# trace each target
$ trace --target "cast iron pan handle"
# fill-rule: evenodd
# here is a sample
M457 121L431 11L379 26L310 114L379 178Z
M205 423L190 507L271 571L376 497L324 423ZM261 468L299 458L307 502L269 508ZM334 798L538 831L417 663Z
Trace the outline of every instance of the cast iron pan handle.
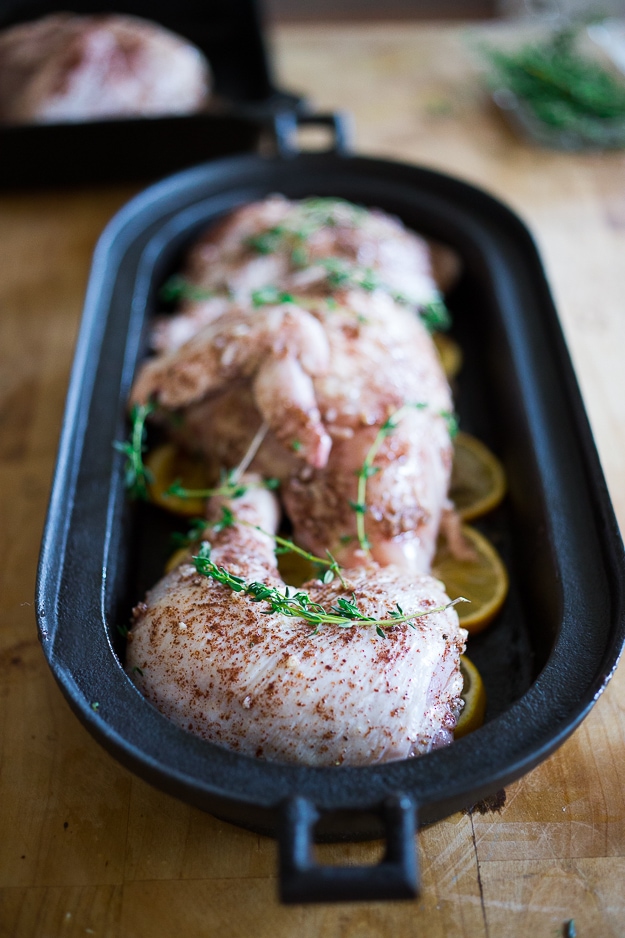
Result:
M414 899L419 893L415 840L416 810L414 804L405 794L395 794L387 798L378 809L385 821L387 830L387 844L384 858L378 865L359 867L342 867L318 865L313 858L313 828L320 815L315 806L303 797L294 797L284 802L278 836L280 871L280 897L284 903L296 903Z
M293 157L298 155L302 152L297 145L297 131L302 126L321 126L329 128L333 134L332 145L325 152L338 155L345 155L349 150L351 134L349 117L343 113L321 114L298 114L291 111L284 111L275 115L273 122L273 131L278 152L281 157Z

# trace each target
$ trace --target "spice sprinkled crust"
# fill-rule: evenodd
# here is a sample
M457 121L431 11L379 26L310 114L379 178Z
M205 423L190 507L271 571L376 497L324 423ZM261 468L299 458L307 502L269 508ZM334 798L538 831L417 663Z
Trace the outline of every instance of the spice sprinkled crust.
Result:
M137 609L128 648L127 669L143 694L177 724L207 739L252 756L311 765L369 764L419 755L450 742L461 703L462 678L457 666L466 635L453 608L429 614L428 610L449 603L441 583L428 576L409 578L393 568L380 568L375 562L327 583L315 580L304 587L314 601L329 609L341 597L357 597L359 609L366 615L385 617L391 604L423 613L418 618L389 627L383 640L373 628L355 622L352 627L322 626L314 637L312 625L300 619L284 617L215 581L199 574L191 562L182 564L159 583ZM212 535L212 556L216 564L247 581L256 580L285 591L276 566L273 539L254 527L236 523ZM272 523L272 492L251 488L237 503L237 511L249 524L261 522L264 529Z

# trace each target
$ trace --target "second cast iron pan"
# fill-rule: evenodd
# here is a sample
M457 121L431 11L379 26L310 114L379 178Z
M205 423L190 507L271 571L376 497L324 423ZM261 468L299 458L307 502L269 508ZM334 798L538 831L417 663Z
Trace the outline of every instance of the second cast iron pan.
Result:
M137 180L148 181L209 158L255 150L260 143L264 122L277 112L302 109L302 98L276 88L264 39L261 18L256 0L178 0L174 3L167 0L119 0L115 5L102 0L76 0L60 7L56 0L0 0L0 29L66 10L82 15L120 13L154 21L193 43L203 52L211 65L215 97L206 112L186 115L50 124L0 125L0 187L69 186Z

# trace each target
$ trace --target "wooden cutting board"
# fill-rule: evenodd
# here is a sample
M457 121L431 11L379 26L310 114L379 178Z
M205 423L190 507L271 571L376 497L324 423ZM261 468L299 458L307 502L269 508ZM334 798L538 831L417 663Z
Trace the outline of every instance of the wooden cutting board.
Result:
M3 196L0 200L0 494L2 515L0 526L0 938L55 938L61 936L123 938L342 936L353 938L559 936L572 918L579 938L607 938L625 935L625 672L621 669L587 720L555 756L507 790L505 804L499 812L457 814L418 835L425 893L419 902L284 908L277 901L275 843L218 821L146 786L106 755L71 714L46 667L36 637L33 601L35 571L73 350L93 246L103 225L134 190L109 189ZM468 179L507 201L529 223L542 251L621 526L625 514L625 155L558 155L517 142L482 97L459 27L389 26L282 27L275 39L281 84L309 93L320 109L346 108L356 116L358 151L423 163ZM375 843L324 847L319 851L326 862L375 862L382 847Z

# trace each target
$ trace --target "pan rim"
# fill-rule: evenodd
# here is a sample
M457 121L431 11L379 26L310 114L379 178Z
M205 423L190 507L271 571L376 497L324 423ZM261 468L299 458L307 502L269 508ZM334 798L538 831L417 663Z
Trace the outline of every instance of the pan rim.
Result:
M600 660L580 693L563 689L570 662L573 632L560 629L546 665L527 692L511 708L471 736L420 759L364 767L316 768L264 762L226 750L174 728L192 741L184 751L202 752L218 773L220 765L234 768L240 786L234 794L231 777L226 784L188 773L138 750L101 706L96 713L92 708L93 696L86 694L56 644L58 628L46 623L50 607L58 611L58 581L54 590L54 569L60 570L64 562L63 551L52 561L51 556L67 538L68 530L53 529L53 520L63 513L69 526L75 493L75 454L85 428L84 397L93 350L101 342L105 326L98 316L106 297L102 289L112 262L122 257L133 239L128 230L139 215L149 219L156 205L161 213L185 191L209 177L231 177L264 166L327 168L330 163L345 172L349 167L374 168L382 174L420 174L420 178L463 191L468 200L489 206L497 214L507 216L530 247L538 274L537 287L548 290L534 243L522 222L505 206L474 187L434 171L371 158L322 155L294 159L238 157L202 165L172 176L136 196L106 227L96 250L68 396L66 415L40 559L36 602L42 643L51 668L74 710L95 736L123 762L152 779L163 781L186 797L217 796L269 809L294 792L312 796L321 781L330 791L315 797L319 807L365 809L387 791L405 791L430 814L441 816L450 804L458 806L482 790L485 794L519 777L556 749L589 712L617 665L625 636L622 587L622 546L571 366L557 321L550 323L556 345L561 342L559 363L569 399L573 396L578 447L597 486L594 497L599 508L604 547L611 563L611 636L606 636ZM152 724L159 725L163 739L169 736L162 724L172 725L137 692L125 674L107 637L108 650L115 659L111 673L121 692L123 681L130 686L123 695L125 704L133 700L133 720L143 721L149 707ZM526 719L536 733L541 708L550 697L556 721L530 742L520 728ZM345 779L339 792L333 784L337 771ZM457 761L463 772L448 771ZM503 764L501 739L507 740ZM497 749L497 765L493 765L492 750ZM266 777L266 784L258 787L259 776Z

